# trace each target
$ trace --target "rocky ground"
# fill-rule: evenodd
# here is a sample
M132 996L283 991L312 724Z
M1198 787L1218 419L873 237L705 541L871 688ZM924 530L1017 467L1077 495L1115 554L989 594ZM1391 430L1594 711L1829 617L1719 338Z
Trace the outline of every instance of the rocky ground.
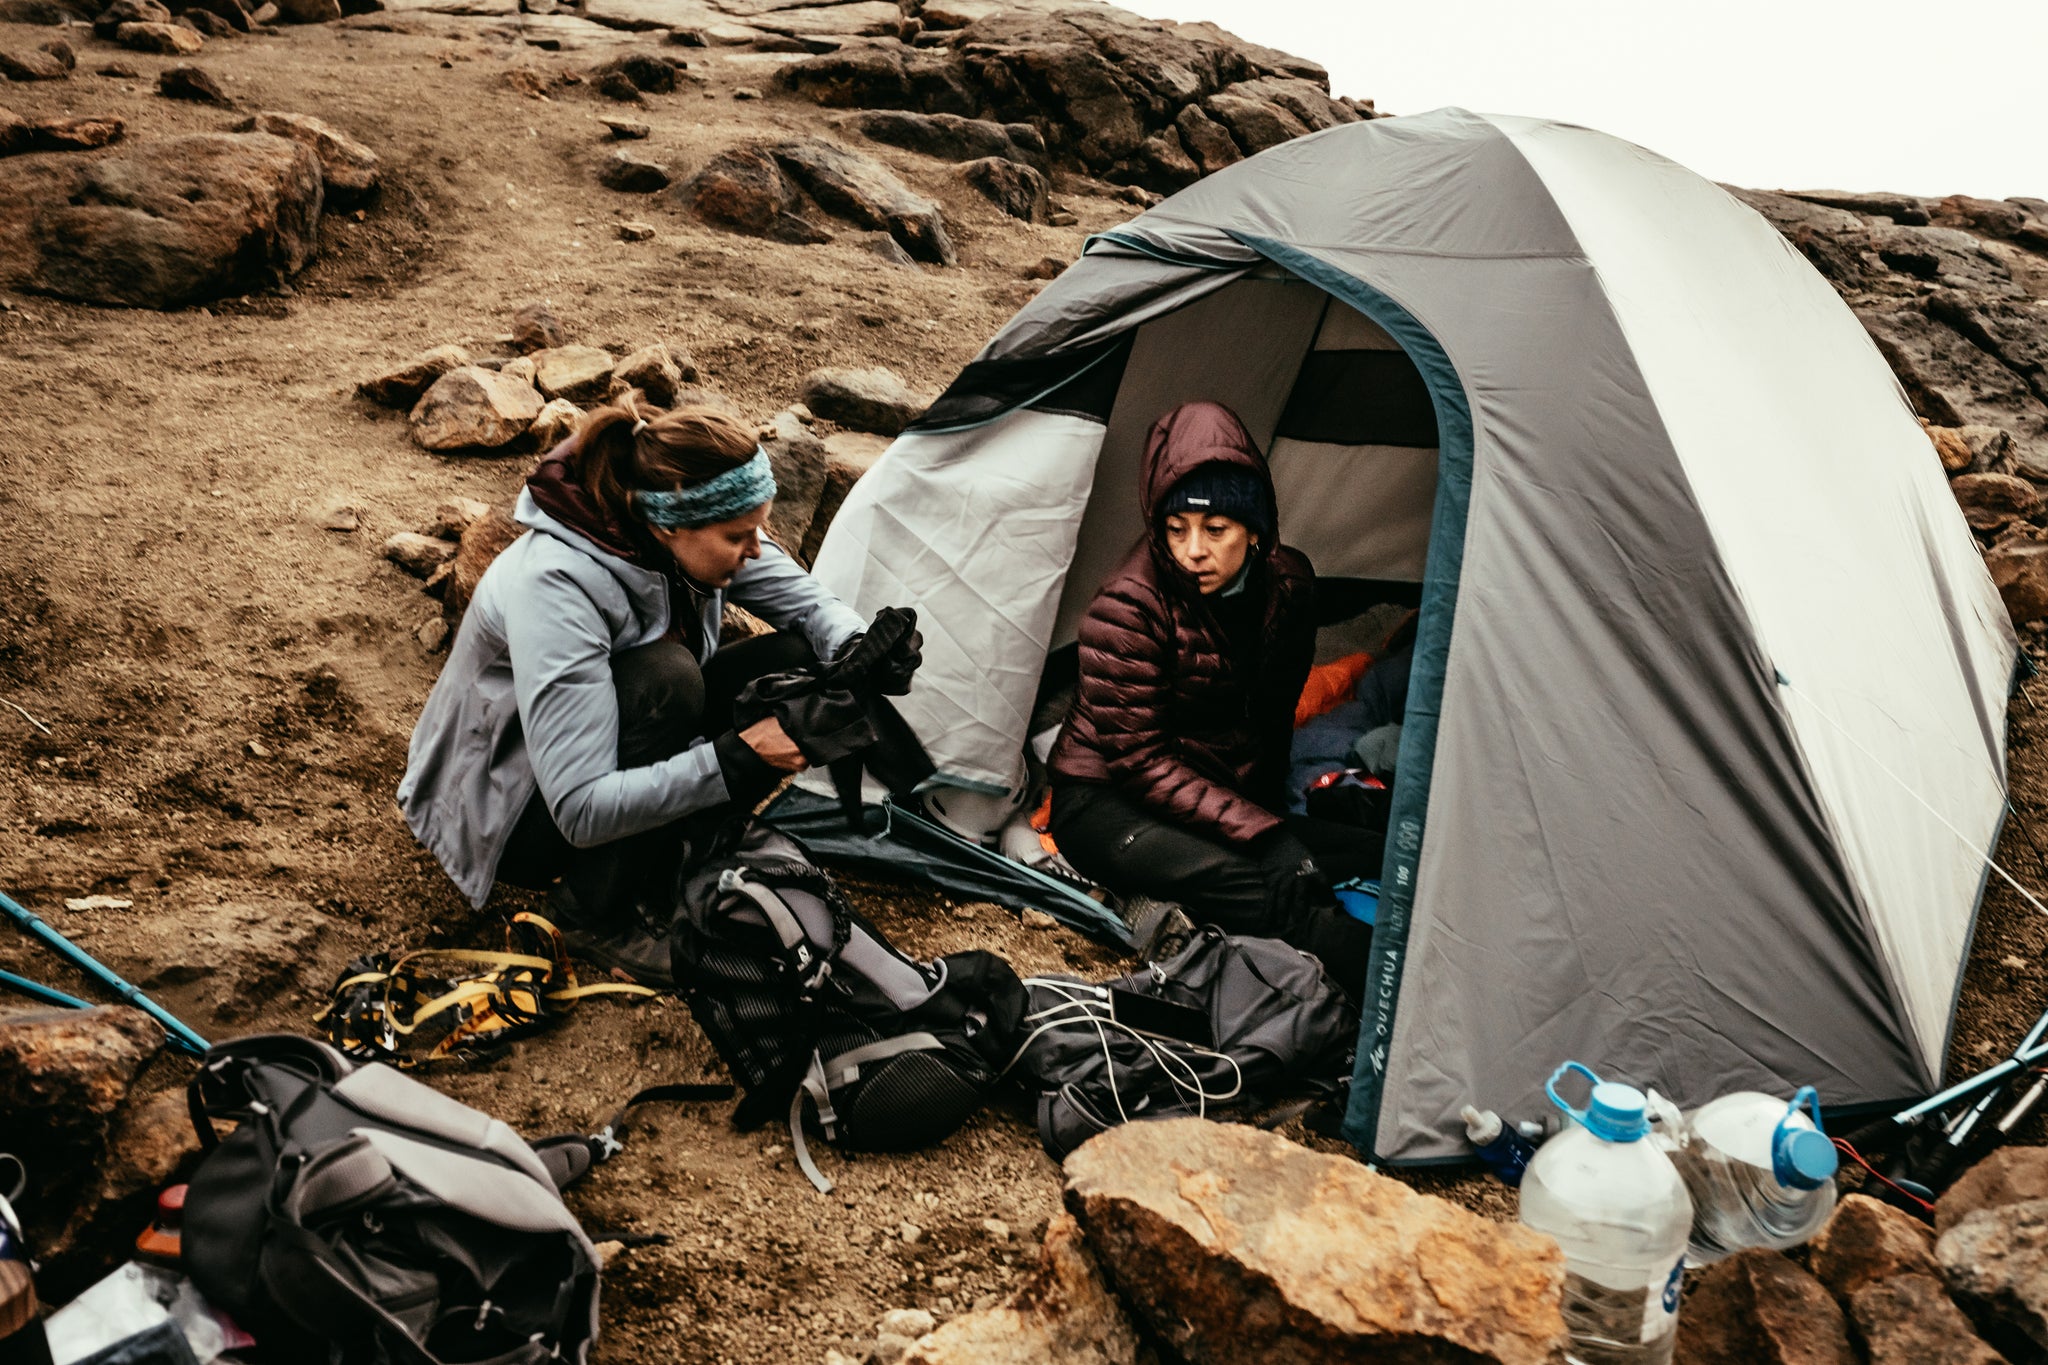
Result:
M623 357L657 343L690 360L695 385L845 465L871 458L881 437L782 413L818 367L888 366L929 396L1095 232L1191 178L1288 136L1374 111L1327 98L1314 65L1200 28L1143 26L1100 6L1073 12L961 0L779 8L774 0L590 0L579 10L525 15L508 0L452 0L337 18L331 0L293 0L270 24L223 0L159 16L142 0L96 32L57 0L0 0L0 518L1 886L210 1036L306 1027L345 961L378 947L494 943L514 896L471 911L409 837L391 801L411 724L439 667L444 608L384 548L399 533L432 532L444 499L503 504L519 484L536 438L515 420L491 454L432 452L405 414L356 388L434 346L455 345L513 391L542 380L517 368L513 314L544 301L572 344ZM662 1234L608 1267L605 1357L785 1362L865 1353L886 1310L921 1308L942 1320L1009 1293L1033 1262L1062 1190L1022 1111L997 1104L937 1150L898 1159L824 1157L840 1189L820 1199L793 1169L785 1134L735 1134L716 1109L646 1113L627 1152L573 1197L594 1231ZM1844 289L1898 367L1958 476L2012 479L1958 487L2024 578L2048 460L2040 207L1809 198L1754 200ZM706 1076L716 1063L679 1005L588 1002L553 1033L438 1083L533 1134L586 1124L641 1084ZM2000 1053L2048 1003L2048 925L1994 882L1963 994L1953 1060L1965 1068ZM855 881L862 908L920 954L989 946L1024 968L1108 974L1118 957L1062 930L1027 928L1008 912ZM2014 812L1999 857L2030 886L2046 881L2041 713L2023 699L2012 710ZM14 934L0 933L0 965L83 994L92 990ZM25 1205L47 1232L66 1222L74 1187L50 1180ZM1492 1184L1416 1178L1498 1216L1513 1210ZM115 1119L125 1130L175 1129L175 1104L135 1102ZM313 116L376 157L374 189L346 145L275 115ZM179 1064L160 1057L139 1074L144 1097L181 1081Z

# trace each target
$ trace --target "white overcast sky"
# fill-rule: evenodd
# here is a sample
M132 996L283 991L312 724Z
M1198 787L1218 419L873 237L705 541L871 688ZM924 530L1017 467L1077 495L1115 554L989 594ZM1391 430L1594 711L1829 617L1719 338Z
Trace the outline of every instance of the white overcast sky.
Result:
M1374 99L1382 112L1415 113L1446 105L1577 122L1626 138L1719 181L1757 188L1821 188L2048 198L2048 0L1451 0L1116 0L1151 17L1213 21L1245 38L1312 58L1329 68L1334 93Z

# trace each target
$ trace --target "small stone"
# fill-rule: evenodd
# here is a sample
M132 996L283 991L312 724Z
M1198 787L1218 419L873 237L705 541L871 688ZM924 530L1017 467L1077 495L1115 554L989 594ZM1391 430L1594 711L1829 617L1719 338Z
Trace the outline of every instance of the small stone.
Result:
M1859 1193L1845 1196L1824 1228L1811 1241L1809 1262L1815 1276L1839 1299L1845 1301L1866 1285L1904 1273L1936 1274L1932 1235L1924 1225L1904 1212Z
M877 1335L893 1335L915 1339L932 1331L936 1326L936 1321L930 1312L920 1309L895 1309L883 1314L876 1324Z
M113 0L100 13L94 23L95 35L104 40L117 41L120 28L127 23L148 23L169 25L174 21L170 10L158 0Z
M625 388L640 389L656 406L672 407L678 389L686 380L695 378L694 365L687 376L666 345L657 343L633 352L620 361L613 371L613 388L615 392Z
M58 118L40 120L31 127L30 134L32 145L40 150L67 151L92 149L113 144L123 136L125 125L122 119L109 116Z
M511 343L516 350L522 353L565 345L570 334L545 301L525 304L514 313L511 325Z
M592 75L600 79L600 88L609 94L603 83L614 76L620 77L636 93L665 94L673 92L677 83L677 68L681 59L672 59L657 53L640 51L626 53L610 59L593 70Z
M205 70L191 66L174 66L160 73L158 81L159 94L169 98L207 103L223 106L232 106L233 101Z
M101 894L95 894L83 897L65 898L64 903L67 910L78 911L119 910L133 909L134 901L130 899Z
M574 434L585 415L584 410L568 399L558 398L549 400L536 417L527 434L534 448L542 452L550 451Z
M618 102L642 105L646 102L640 91L624 73L613 71L604 74L597 82L598 92Z
M1054 209L1048 213L1045 221L1048 225L1056 227L1070 227L1076 225L1078 220L1074 214L1066 210Z
M803 401L818 416L846 427L894 436L925 410L926 401L913 394L897 374L883 366L861 369L829 368L813 371L804 381Z
M1057 278L1066 268L1068 263L1060 258L1051 256L1046 256L1026 266L1022 272L1023 279L1050 280Z
M1910 1273L1872 1284L1853 1295L1848 1306L1849 1315L1863 1341L1869 1365L2006 1365L2005 1358L1984 1343L1933 1276Z
M383 556L414 577L425 578L441 565L454 557L457 547L441 539L409 531L396 533L380 547Z
M344 500L335 500L324 504L314 512L313 521L321 529L337 532L353 532L360 527L360 517L357 509L352 503Z
M277 23L311 24L332 22L343 18L343 9L338 0L271 0L277 7Z
M164 55L195 55L204 48L204 38L194 30L178 26L170 22L134 22L121 24L113 39L126 48Z
M585 401L605 396L616 362L608 352L595 347L568 345L533 352L529 357L536 367L535 386L547 397Z
M981 1225L984 1233L992 1242L1007 1242L1011 1236L1011 1230L1008 1224L1002 1219L993 1217L983 1220Z
M409 409L432 384L450 371L473 363L470 353L459 345L448 344L432 348L402 365L358 384L356 393L384 406Z
M1021 913L1021 922L1024 928L1035 930L1047 930L1058 927L1058 920L1048 913L1036 909L1026 908Z
M415 633L417 640L428 653L438 652L447 641L449 634L448 624L441 617L437 616L428 619L419 626Z
M30 82L67 79L73 70L54 54L39 49L13 52L0 51L0 76L10 81ZM200 41L198 34L185 30L194 43Z
M762 92L757 88L745 86L734 88L732 98L738 101L754 101L762 98Z
M502 507L493 507L463 532L451 575L446 583L443 596L445 614L452 623L458 622L474 594L476 586L497 555L525 532Z
M177 16L176 23L193 28L205 37L226 39L238 36L239 32L230 22L218 15L204 9L189 9Z
M531 356L521 356L505 362L497 367L498 373L506 378L533 385L537 375L537 367Z
M1678 1328L1676 1365L1857 1365L1843 1312L1820 1283L1778 1252L1750 1248L1691 1275Z
M432 521L425 533L449 540L458 540L471 524L491 510L491 505L483 500L461 496L451 496L438 503L435 508Z
M437 451L502 447L523 436L546 403L541 394L527 383L472 366L453 369L428 388L410 414L415 439L426 449Z
M972 921L978 916L975 907L971 905L964 905L953 908L951 914L954 919L964 921Z
M607 129L611 137L616 140L639 140L648 138L651 134L651 127L646 123L633 120L605 117L600 120Z
M1975 1210L1942 1234L1935 1250L1948 1290L1982 1322L1995 1323L2030 1342L2038 1356L2048 1356L2048 1198Z
M920 270L914 258L886 230L859 234L856 240L861 247L891 265L916 271Z
M1000 157L990 157L964 163L957 170L965 180L1006 214L1026 222L1035 223L1045 221L1049 208L1049 183L1041 172L1020 162Z
M1935 1228L1937 1235L1948 1231L1972 1213L1984 1209L2048 1198L2048 1148L2033 1146L2004 1146L1989 1154L1955 1181L1936 1203Z
M626 193L652 193L666 188L671 182L671 175L666 167L627 150L621 149L613 152L601 165L598 178L607 188Z
M2041 511L2043 503L2040 492L2027 480L2012 475L1984 473L1959 475L1950 481L1950 490L1963 510L1965 519L1972 528L1981 531L1996 530L2014 521L2029 518Z
M74 50L68 42L60 38L41 43L39 50L55 58L67 72L75 72L77 65L77 58Z
M922 1241L925 1234L923 1229L914 1223L906 1221L900 1224L898 1231L900 1239L907 1244L914 1245Z
M142 73L128 63L116 61L107 63L98 69L98 74L104 77L119 79L139 79Z
M643 242L653 239L657 233L653 225L637 221L623 221L617 225L621 240L628 242Z

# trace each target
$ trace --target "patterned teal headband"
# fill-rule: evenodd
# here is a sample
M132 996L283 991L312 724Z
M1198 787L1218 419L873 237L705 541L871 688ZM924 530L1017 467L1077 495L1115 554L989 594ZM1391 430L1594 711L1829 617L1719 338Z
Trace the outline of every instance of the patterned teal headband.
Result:
M643 521L660 529L693 529L729 520L765 504L776 496L777 489L766 452L758 447L752 459L703 482L670 491L634 491L632 500Z

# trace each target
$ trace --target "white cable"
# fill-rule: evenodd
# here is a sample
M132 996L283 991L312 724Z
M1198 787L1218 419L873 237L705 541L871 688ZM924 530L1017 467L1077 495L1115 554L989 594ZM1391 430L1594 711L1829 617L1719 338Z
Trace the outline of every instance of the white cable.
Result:
M1779 684L1800 698L1905 791L2013 888L2039 913L2048 917L2048 905L2020 883L1995 860L1995 845L1979 851L1973 840L1923 797L1916 788L1891 770L1881 758L1858 740L1855 735L1837 721L1816 701L1784 678L1781 672Z
M1026 1020L1046 1019L1027 1038L1004 1069L1005 1073L1018 1062L1033 1040L1049 1031L1083 1021L1092 1025L1103 1048L1110 1091L1121 1121L1131 1121L1122 1103L1108 1031L1112 1027L1132 1037L1151 1058L1175 1090L1194 1097L1198 1116L1205 1117L1208 1102L1224 1103L1237 1097L1243 1090L1242 1068L1228 1053L1173 1039L1196 1056L1219 1060L1231 1067L1235 1080L1229 1091L1209 1092L1191 1061L1173 1048L1164 1045L1168 1040L1157 1038L1108 1015L1097 1014L1089 1005L1096 1002L1074 998L1076 990L1107 996L1101 988L1044 978L1025 978L1025 985L1037 985L1068 997L1067 1001L1027 1015ZM1080 1010L1079 1018L1057 1016L1070 1016L1073 1010ZM1174 1074L1176 1067L1187 1077Z

